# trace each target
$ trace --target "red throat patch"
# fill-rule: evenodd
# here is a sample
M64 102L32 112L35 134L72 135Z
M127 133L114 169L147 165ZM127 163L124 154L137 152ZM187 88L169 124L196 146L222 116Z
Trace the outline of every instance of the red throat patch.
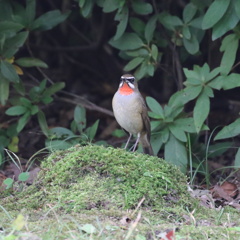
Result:
M133 89L129 87L127 83L125 81L120 89L119 88L120 94L125 95L129 95L133 93Z

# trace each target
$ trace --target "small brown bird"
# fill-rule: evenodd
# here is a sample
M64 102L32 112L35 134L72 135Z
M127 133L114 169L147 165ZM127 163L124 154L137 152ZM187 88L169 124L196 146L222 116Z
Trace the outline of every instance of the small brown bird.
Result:
M117 121L121 127L127 131L130 135L127 141L125 148L126 149L133 134L137 135L137 139L133 147L133 151L135 151L139 142L141 143L143 147L144 153L151 155L154 155L150 142L150 121L148 116L147 109L145 102L141 94L138 89L138 85L133 75L129 74L125 74L121 76L120 83L118 90L113 97L112 104L114 115Z

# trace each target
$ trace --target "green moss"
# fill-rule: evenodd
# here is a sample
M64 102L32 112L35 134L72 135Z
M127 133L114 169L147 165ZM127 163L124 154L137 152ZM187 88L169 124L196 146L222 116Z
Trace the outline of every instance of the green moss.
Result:
M107 148L100 146L94 146L90 145L85 147L77 146L64 151L55 152L42 162L41 171L35 184L23 192L12 198L8 198L8 201L16 201L16 197L18 204L16 207L20 208L24 206L31 208L37 208L46 206L46 204L50 204L62 210L68 211L79 211L85 209L93 209L132 208L136 207L141 198L146 197L143 206L157 210L165 206L184 205L189 205L190 200L186 186L186 177L179 171L177 167L170 165L163 160L156 157L151 157L147 155L127 152L121 149Z

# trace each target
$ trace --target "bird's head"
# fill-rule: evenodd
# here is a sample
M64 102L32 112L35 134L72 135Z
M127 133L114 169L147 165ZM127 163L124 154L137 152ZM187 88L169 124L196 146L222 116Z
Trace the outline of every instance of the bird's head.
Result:
M125 74L121 76L119 87L119 90L122 95L129 95L133 93L134 91L138 90L137 81L136 81L134 76L130 74Z

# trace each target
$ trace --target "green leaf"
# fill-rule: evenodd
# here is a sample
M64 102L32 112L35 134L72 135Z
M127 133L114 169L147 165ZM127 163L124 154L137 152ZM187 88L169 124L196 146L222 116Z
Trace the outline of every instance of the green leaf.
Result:
M157 134L153 134L151 137L151 145L155 156L156 155L157 155L163 144L162 140L162 136L161 133L155 133Z
M6 189L8 189L12 188L14 181L12 178L7 178L2 182L6 185Z
M75 135L72 131L66 128L60 127L57 127L49 129L49 133L53 135L54 138L61 138L74 137Z
M76 122L78 130L81 133L82 132L85 127L86 129L86 112L85 108L84 108L80 106L76 106L74 110L74 121Z
M140 36L144 35L145 27L146 29L146 24L140 19L135 17L131 17L129 20L129 23L133 31L137 33Z
M80 228L82 231L88 234L92 234L96 232L96 228L91 224L86 224L81 227Z
M195 15L197 11L197 7L192 3L187 4L184 8L183 13L183 20L186 24L187 23L191 21Z
M156 28L157 15L154 15L154 16L150 18L146 25L144 33L145 39L146 39L148 43L152 40L154 32Z
M240 168L240 148L239 148L235 157L234 165L236 168Z
M238 49L239 44L239 40L235 34L230 34L223 39L220 51L224 51L220 66L221 68L221 74L225 75L229 74L234 63L236 58L236 54Z
M35 17L36 11L36 0L26 0L26 15L25 15L27 22L27 27L29 27L32 23Z
M1 52L0 50L0 55L2 55L2 58L8 58L8 59L12 57L19 49L25 42L28 36L29 32L25 31L26 32L21 32L15 35L14 37L10 38L6 41L5 40L4 47L3 45Z
M0 1L0 21L9 20L7 21L12 20L13 10L11 4L11 3L12 2L8 1L4 0L6 1Z
M6 34L6 35L10 34L14 34L19 31L23 29L24 27L23 25L15 22L9 21L1 21L0 24L0 34Z
M110 0L105 0L103 4L103 12L107 13L112 12L116 10L120 7L119 4L120 6L119 2Z
M146 15L152 13L153 9L151 4L140 0L136 0L132 1L132 7L135 13L142 15Z
M83 6L81 3L81 5L79 4L82 16L85 18L90 17L94 4L94 1L92 0L85 0Z
M8 100L9 94L9 82L5 77L4 78L0 72L0 104L4 106L5 105L7 100Z
M17 129L16 129L19 134L21 131L25 126L29 120L30 118L30 112L26 112L19 120L17 125Z
M227 76L222 76L221 80L222 79L223 79L222 86L222 87L224 90L228 90L233 88L240 87L240 74L233 73Z
M67 12L63 14L58 10L52 10L54 11L50 11L46 13L45 13L38 18L34 21L31 27L31 30L38 30L42 31L49 30L53 28L67 19L70 13L70 11Z
M97 132L98 127L99 123L99 120L97 120L92 126L86 129L86 134L90 142L91 141L94 139L94 138Z
M178 118L180 119L176 119L174 122L174 125L175 123L177 127L181 129L185 132L192 133L196 133L196 129L195 127L193 118Z
M180 167L181 171L185 173L187 168L188 158L186 148L184 144L177 139L176 139L171 133L168 141L165 145L164 152L164 157L166 161Z
M46 63L39 59L35 58L27 57L22 57L24 58L20 58L15 61L16 63L22 67L37 67L48 68L48 65Z
M233 2L231 2L227 11L221 19L216 25L214 25L212 33L212 39L213 41L222 36L228 31L232 30L237 24L239 21L239 19L235 12L234 7L232 3Z
M230 3L230 0L215 0L210 6L207 11L203 19L202 26L203 30L208 29L212 27L223 17L227 10Z
M170 132L168 127L164 128L160 133L161 133L161 139L163 143L167 143L165 142L169 141Z
M112 39L109 42L109 44L116 48L124 51L125 50L130 50L137 49L143 46L144 44L140 37L135 33L124 33L120 38L116 40Z
M182 142L186 142L187 140L187 138L185 132L177 125L173 123L174 124L170 124L169 127L169 128L171 132L175 137L176 138L180 141Z
M28 99L24 97L22 97L20 98L20 102L21 102L23 106L27 107L29 110L32 106L32 102Z
M195 54L199 51L199 43L195 35L192 35L190 39L185 38L184 36L183 41L184 46L189 53L194 55Z
M226 126L220 131L219 132L215 137L214 140L218 140L222 139L231 138L236 136L240 134L240 118L239 118L232 123L227 126Z
M192 33L191 35L190 28L187 26L183 26L182 33L184 38L185 38L189 40L191 40Z
M39 124L40 127L45 136L48 137L50 132L49 131L48 125L46 120L45 113L44 115L43 111L39 110L37 115Z
M236 12L236 13L240 20L240 1L238 0L234 0L234 8Z
M54 94L59 91L65 87L65 83L63 82L58 82L51 85L51 86L46 89L43 93L43 97L50 96Z
M202 92L199 96L196 102L196 105L195 105L193 114L194 122L197 132L198 133L199 133L202 127L204 122L208 116L210 109L210 101L208 96Z
M16 71L16 70L13 65L8 62L4 61L1 61L0 64L0 69L3 76L4 77L11 82L19 82L19 77Z
M129 71L133 70L135 68L143 62L144 58L140 57L137 57L133 59L124 67L124 71L128 72Z
M28 180L30 176L29 172L23 172L19 174L18 179L19 181L23 181L24 182Z
M177 16L173 16L167 13L162 13L161 15L160 13L159 20L164 26L165 27L170 30L174 30L176 26L182 26L183 24L182 20L178 17Z
M18 116L24 114L26 111L27 113L27 108L24 106L15 106L8 108L5 113L10 116Z
M31 109L31 115L36 115L34 114L38 113L39 109L37 105L32 105L30 111Z
M161 118L163 119L164 117L162 106L153 98L151 97L146 97L146 101L148 106L152 112L156 114Z
M222 87L224 82L227 77L228 76L219 76L217 77L208 83L208 86L214 89L220 90Z
M154 44L152 44L151 47L151 52L152 58L156 61L157 61L159 52L158 51L158 47Z
M115 19L116 20L120 21L119 22L115 36L112 38L115 40L119 39L122 36L126 29L128 21L129 13L128 9L126 6L122 8L120 12L116 14Z

